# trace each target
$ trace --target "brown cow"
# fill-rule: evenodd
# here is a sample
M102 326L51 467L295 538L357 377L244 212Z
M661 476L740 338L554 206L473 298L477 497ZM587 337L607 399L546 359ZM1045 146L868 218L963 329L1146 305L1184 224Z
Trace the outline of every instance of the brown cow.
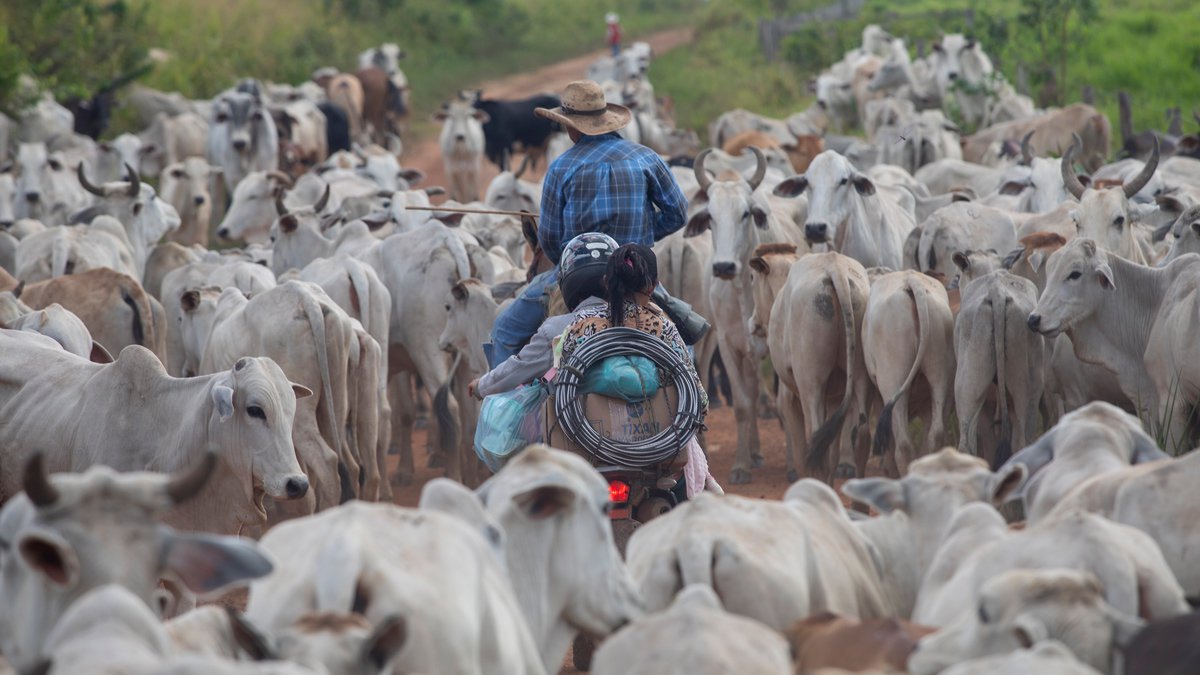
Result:
M350 129L351 138L357 140L363 130L365 107L365 99L364 86L356 75L345 73L339 73L326 80L322 77L318 84L324 83L329 100L346 114Z
M824 668L830 668L851 671L905 671L907 659L923 636L933 633L936 629L892 618L859 620L824 612L796 622L785 634L793 651L796 674L805 673Z
M372 67L357 71L356 75L361 84L364 97L363 112L363 120L373 138L381 144L385 144L385 137L389 134L400 134L400 122L407 114L407 87L402 87L397 84L396 80L381 69Z
M165 358L166 340L166 318L162 306L133 278L107 268L97 268L82 273L63 276L26 286L21 295L21 301L35 309L42 309L55 302L79 317L95 340L115 356L126 346L136 344L148 347L162 362ZM16 281L10 284L0 277L0 291L15 289Z
M782 143L772 134L760 131L744 131L730 138L721 149L732 156L740 156L747 147L754 146L764 150L771 148L780 148L787 156L789 162L797 173L804 173L814 157L824 151L824 145L822 137L815 135L802 135L794 137L794 143Z

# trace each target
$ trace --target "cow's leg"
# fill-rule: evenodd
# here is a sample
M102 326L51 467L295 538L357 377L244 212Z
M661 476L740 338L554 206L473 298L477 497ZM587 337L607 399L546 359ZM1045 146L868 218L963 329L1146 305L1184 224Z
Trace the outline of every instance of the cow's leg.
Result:
M398 485L407 485L412 482L415 472L412 442L412 437L416 416L416 410L411 373L401 372L391 378L390 386L391 390L393 417L392 417L393 441L398 444L399 462L393 481Z
M905 392L898 397L892 410L892 427L895 468L899 476L906 475L909 463L914 459L912 445L909 433L909 417L908 412L909 392Z
M850 382L855 388L854 395L854 406L850 409L847 423L843 432L849 436L849 442L852 448L852 458L856 478L866 478L866 469L870 454L870 396L871 392L869 379L864 369L860 369L854 376Z
M777 398L777 405L783 424L785 435L786 469L789 483L799 480L799 472L797 471L795 457L799 456L802 462L806 460L808 451L805 430L805 416L803 408L791 388L781 383L778 389Z
M436 341L430 341L424 345L414 345L408 350L413 357L415 367L433 404L433 416L438 437L438 449L445 461L446 477L462 482L462 467L458 436L461 430L461 416L460 407L451 390L449 380L450 376L445 354L436 348Z
M800 430L808 451L811 452L811 440L815 431L826 419L824 388L824 377L808 368L797 380L797 399L802 410L803 426ZM827 455L825 463L813 476L823 481L828 479L830 472L829 459ZM806 451L805 464L807 468L809 463ZM812 374L821 379L813 379Z
M978 421L988 390L992 385L991 379L982 376L982 372L974 372L980 369L968 367L959 368L960 376L954 384L955 406L959 420L959 431L958 448L960 452L978 456Z
M953 371L945 373L938 373L930 379L931 402L927 436L926 441L922 454L928 454L939 449L945 444L946 436L946 424L949 409L948 405L953 391Z
M752 368L747 368L747 360L724 340L720 340L720 348L729 376L733 399L738 441L734 462L730 474L730 483L735 484L745 484L751 481L752 452L758 448L753 440L756 436L756 402L758 393L757 375Z
M467 364L463 363L454 379L453 396L459 402L461 422L459 450L461 457L463 477L463 484L475 488L479 482L479 468L481 464L474 453L473 444L473 439L478 420L479 406L478 402L467 394L467 384L475 377L469 372Z
M749 420L749 447L751 467L756 468L760 467L765 463L761 453L760 439L758 425L760 399L758 395L761 378L759 369L763 363L747 352L743 352L739 357L742 363L743 373L748 379L745 386L749 396L750 409L751 416Z
M390 403L386 378L386 373L381 371L382 382L377 379L376 404L378 408L378 433L375 451L378 470L380 479L379 496L380 501L389 502L393 500L393 493L390 481L387 478L387 459L391 443L392 411Z

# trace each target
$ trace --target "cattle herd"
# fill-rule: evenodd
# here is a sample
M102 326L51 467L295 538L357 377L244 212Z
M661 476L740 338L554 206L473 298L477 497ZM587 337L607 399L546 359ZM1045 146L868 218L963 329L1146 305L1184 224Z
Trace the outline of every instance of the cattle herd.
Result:
M735 109L710 124L710 148L674 125L670 99L657 97L647 75L653 52L645 42L595 62L586 73L635 115L622 134L665 157L690 203L686 227L656 244L663 283L714 325L694 351L699 371L732 401L737 434L730 484L751 482L762 461L758 427L771 408L785 429L788 489L781 501L704 494L639 527L622 551L612 535L608 484L584 457L532 445L489 478L471 448L479 405L465 390L488 366L482 348L501 305L526 280L533 221L485 211L539 211L541 188L530 168L570 148L569 137L531 109L558 103L552 94L508 102L463 90L436 113L448 186L418 188L423 173L400 164L411 100L395 44L364 51L353 73L325 67L297 87L246 79L209 101L133 86L122 97L144 130L108 140L45 94L0 129L0 543L0 654L15 673L504 673L558 673L577 634L597 640L593 673L896 672L966 674L1196 673L1200 667L1200 535L1200 504L1187 496L1200 481L1200 418L1200 135L1183 133L1176 109L1169 130L1134 133L1123 96L1120 159L1112 163L1110 121L1086 102L1042 111L1003 80L977 41L948 34L915 61L904 42L871 25L859 46L814 79L815 104L783 120ZM394 487L414 480L414 429L428 413L428 461L447 475L424 484L417 509L392 506ZM482 186L485 158L502 171Z

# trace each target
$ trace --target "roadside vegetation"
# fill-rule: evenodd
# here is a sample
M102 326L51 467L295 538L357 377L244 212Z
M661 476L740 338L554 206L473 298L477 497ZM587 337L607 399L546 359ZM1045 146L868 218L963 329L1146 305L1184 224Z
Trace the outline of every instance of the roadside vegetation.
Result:
M811 26L784 39L777 63L766 63L758 41L758 19L787 16L830 4L831 0L726 0L709 4L695 15L696 41L692 49L677 51L655 61L649 74L659 93L674 97L679 124L704 132L706 123L725 110L740 107L779 117L805 108L812 100L806 88L810 79L860 42L862 27L877 22L895 35L906 38L914 57L918 40L930 46L941 32L964 32L977 37L1004 76L1015 85L1023 69L1030 93L1041 106L1080 101L1084 85L1094 88L1096 105L1110 117L1116 138L1118 120L1117 91L1131 92L1135 129L1166 128L1165 112L1170 107L1181 106L1185 131L1196 128L1190 111L1200 106L1200 7L1194 0L1148 0L1131 4L1118 0L907 0L902 3L883 0L870 0L857 19ZM967 26L964 9L974 10L974 26Z
M89 94L147 62L151 50L162 50L167 58L138 80L146 85L196 98L210 97L245 76L291 83L305 81L316 68L327 65L353 70L359 51L384 42L396 42L408 53L402 65L411 83L416 114L425 117L455 90L484 79L544 65L604 46L605 12L617 11L628 39L659 29L685 24L703 0L353 0L27 0L0 0L0 111L19 109L17 75L31 72L60 98Z

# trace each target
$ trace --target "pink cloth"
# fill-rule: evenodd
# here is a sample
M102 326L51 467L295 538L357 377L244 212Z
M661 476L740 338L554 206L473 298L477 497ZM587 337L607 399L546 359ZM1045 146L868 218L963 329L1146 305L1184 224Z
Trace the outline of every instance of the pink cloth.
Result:
M684 470L684 474L688 499L691 499L705 490L718 494L724 494L723 490L709 472L707 459L695 436L693 436L686 445L687 453L687 460Z

